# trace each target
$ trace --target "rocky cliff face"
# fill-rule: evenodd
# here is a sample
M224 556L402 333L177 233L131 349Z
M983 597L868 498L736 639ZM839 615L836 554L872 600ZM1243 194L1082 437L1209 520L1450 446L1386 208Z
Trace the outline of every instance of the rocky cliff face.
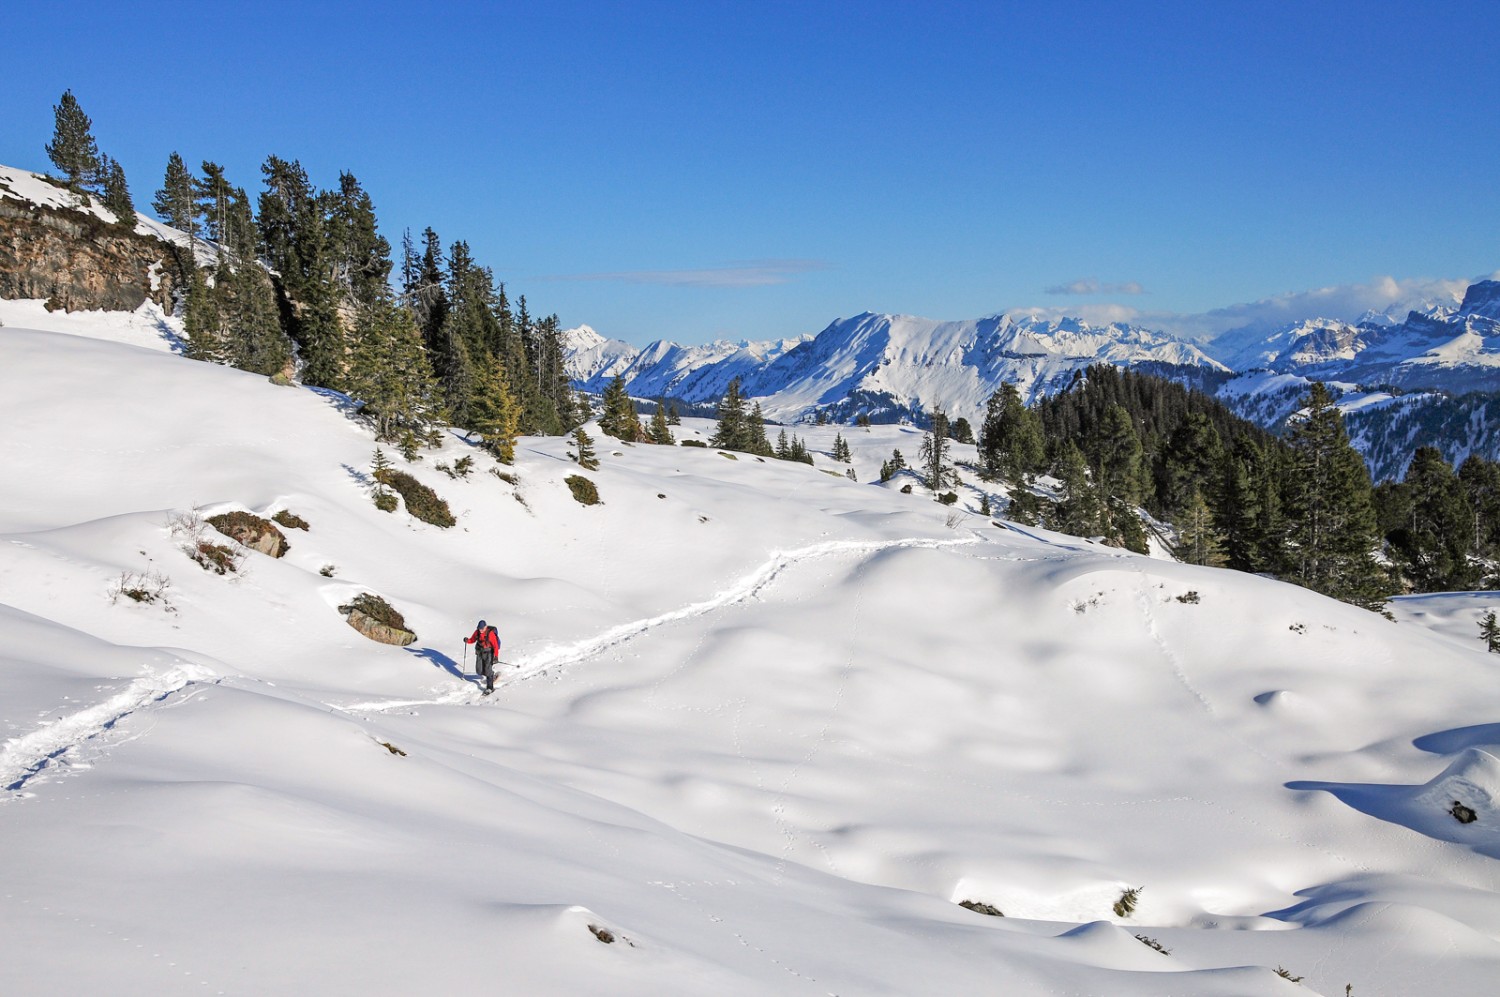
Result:
M157 238L114 224L90 211L33 203L20 198L0 197L0 297L45 299L49 307L70 310L133 310L149 298L170 312L174 293L183 283L183 268L175 253L176 247Z

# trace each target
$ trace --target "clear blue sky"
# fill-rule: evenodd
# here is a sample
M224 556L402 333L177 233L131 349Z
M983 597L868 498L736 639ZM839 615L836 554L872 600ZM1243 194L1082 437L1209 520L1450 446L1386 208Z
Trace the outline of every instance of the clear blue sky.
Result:
M11 3L2 11L0 164L43 170L56 100L70 87L91 117L101 148L124 164L138 206L147 210L170 152L216 161L254 195L267 154L300 159L320 187L348 169L370 190L388 239L431 225L447 243L460 238L535 310L633 342L793 336L867 309L966 319L1026 305L1073 310L1113 302L1148 313L1190 313L1305 289L1394 277L1461 278L1500 269L1500 3L726 3L415 4Z

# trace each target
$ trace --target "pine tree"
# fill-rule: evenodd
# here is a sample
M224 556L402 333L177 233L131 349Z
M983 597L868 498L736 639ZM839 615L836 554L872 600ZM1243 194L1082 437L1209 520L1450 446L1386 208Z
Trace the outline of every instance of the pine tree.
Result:
M378 233L372 200L352 173L340 172L339 188L332 196L328 221L333 277L341 289L345 305L371 305L389 289L387 283L392 266L390 243Z
M579 465L582 469L589 470L597 469L599 465L592 438L585 431L581 425L573 431L572 438L575 451L570 455Z
M1436 447L1424 446L1416 449L1402 484L1405 493L1406 521L1387 536L1417 591L1427 592L1471 589L1481 580L1477 564L1471 561L1473 510L1462 484Z
M747 452L764 456L771 455L773 451L767 438L765 430L765 423L760 403L756 402L746 420L746 443L743 449Z
M360 412L373 421L377 439L392 441L407 433L424 435L443 418L441 396L421 342L420 334L410 310L385 297L361 309L355 317L348 380L350 394L364 404Z
M649 437L651 443L659 445L675 445L675 440L671 432L663 406L659 401L651 419Z
M714 434L710 441L710 445L719 448L746 451L749 437L748 418L740 391L740 379L736 377L729 382L724 395L719 404L717 412L718 423Z
M198 214L205 219L205 233L207 238L222 245L227 243L228 216L234 189L227 180L223 167L205 160L202 164L203 178L195 182L195 195Z
M1497 622L1497 613L1491 609L1479 624L1480 638L1485 641L1489 652L1500 653L1500 622Z
M626 442L633 442L637 440L640 426L634 405L629 395L622 376L616 376L607 387L603 395L603 411L599 420L601 432Z
M1034 473L1044 464L1045 452L1040 421L1023 404L1019 392L1013 384L1005 383L988 400L978 446L982 475L1014 485L1022 485L1026 476Z
M215 363L224 362L223 348L219 333L220 323L215 288L209 285L202 270L192 265L186 292L184 313L185 355L191 359Z
M53 140L43 148L52 162L63 174L70 189L82 193L83 185L96 179L99 173L100 161L98 146L91 132L92 122L83 111L71 91L66 90L58 104L54 105L55 127Z
M1288 482L1291 560L1291 580L1332 597L1373 608L1382 600L1387 583L1372 556L1376 543L1376 524L1369 473L1362 459L1349 443L1341 416L1324 384L1316 381L1308 394L1305 412L1288 437L1293 459Z
M1210 566L1224 566L1225 559L1221 534L1214 522L1212 514L1201 493L1195 490L1189 497L1184 508L1177 521L1178 531L1177 555L1183 561L1192 564Z
M932 430L924 436L919 455L923 475L929 489L935 493L955 482L956 474L950 462L951 449L946 415L941 409L932 415Z
M668 407L668 424L671 426L681 426L681 416L676 404L674 403Z
M975 441L971 425L966 418L960 417L953 421L949 431L950 438L957 443L973 445Z
M1081 537L1093 537L1106 533L1105 507L1090 476L1087 459L1074 441L1069 439L1065 443L1053 472L1061 482L1062 499L1057 504L1048 525L1058 531Z
M779 431L776 443L773 449L773 456L781 460L788 460L791 458L790 447L786 431L783 429Z
M277 303L270 279L257 260L257 235L247 196L241 188L232 193L223 235L231 257L221 255L217 285L220 295L227 363L238 368L267 375L283 371L291 361L291 351L280 325ZM228 262L232 256L232 270Z
M1143 449L1130 415L1123 406L1116 403L1108 407L1096 431L1086 439L1086 454L1095 473L1095 481L1102 494L1110 499L1116 499L1133 508L1141 503L1144 478Z
M852 455L851 448L840 432L836 436L832 452L833 460L848 463L852 461Z
M510 464L514 463L514 450L521 423L521 409L512 389L508 373L500 360L496 357L477 373L478 386L471 409L470 421L473 429L481 434L484 446L502 463Z
M118 224L128 230L133 230L137 222L136 213L123 168L118 161L106 156L101 156L101 172L104 176L102 196L105 208L115 215Z
M196 222L195 180L178 153L174 151L169 157L162 188L156 192L152 206L158 217L171 226L189 235L190 239L195 238L197 229Z

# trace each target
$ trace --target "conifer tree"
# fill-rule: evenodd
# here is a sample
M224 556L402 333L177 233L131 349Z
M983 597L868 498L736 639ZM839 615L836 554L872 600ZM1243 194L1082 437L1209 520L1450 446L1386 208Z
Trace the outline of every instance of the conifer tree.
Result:
M268 275L260 265L256 256L257 234L247 196L241 188L232 192L225 223L224 237L230 256L221 255L216 288L220 293L226 361L237 368L268 375L282 371L291 361L291 352L280 325L275 294Z
M393 441L408 433L423 435L443 418L441 395L424 350L414 317L410 310L385 297L361 309L356 315L348 380L350 394L364 403L361 413L373 420L377 439Z
M634 442L638 439L639 423L633 403L628 393L622 376L616 376L607 387L603 395L603 411L599 419L599 425L602 432L626 442Z
M66 90L58 105L54 105L55 127L53 139L44 148L50 160L63 174L70 189L81 193L85 184L97 178L100 167L100 158L97 144L91 132L92 123L70 90Z
M681 416L676 404L672 403L668 409L668 424L671 426L681 426Z
M951 447L948 432L949 423L946 414L941 409L933 412L931 432L924 436L919 455L923 475L929 489L935 493L956 482L956 474L950 462Z
M848 463L852 461L852 453L849 445L840 432L836 434L832 452L833 460Z
M987 477L1014 485L1023 484L1025 477L1039 469L1044 461L1045 449L1039 419L1023 405L1019 392L1013 384L1005 383L988 400L978 446L982 473Z
M514 450L521 423L521 412L504 365L498 358L493 358L476 373L477 389L471 407L470 423L473 429L481 434L483 444L501 463L510 464L514 463Z
M330 198L331 207L328 220L333 278L342 290L345 304L369 306L387 292L387 283L392 266L390 244L378 231L373 202L352 173L340 172L338 189Z
M573 431L572 437L574 450L570 455L579 464L582 469L589 470L597 469L599 465L592 438L585 431L581 425Z
M174 151L169 157L162 188L156 192L152 208L163 221L194 238L197 230L196 219L195 179L185 165L180 155Z
M659 445L675 445L675 440L670 429L663 406L659 402L652 416L650 425L649 436L650 442Z
M740 378L731 379L719 404L717 412L718 423L715 432L710 441L710 445L719 448L735 450L746 450L748 438L748 417L745 409L744 400L740 393Z
M773 456L782 460L789 460L791 456L790 451L790 447L785 429L779 431L776 443L773 449Z
M1314 382L1307 398L1305 412L1289 436L1293 464L1288 482L1291 560L1291 581L1342 600L1374 608L1385 594L1386 581L1372 557L1376 542L1376 525L1369 474L1364 462L1350 444L1332 397L1322 382Z
M116 216L117 223L128 230L133 230L138 220L123 168L118 161L106 156L101 156L101 173L103 177L103 188L102 195L104 206Z
M1485 641L1489 652L1500 653L1500 622L1497 622L1497 613L1491 609L1479 623L1480 639Z
M205 219L205 234L208 239L223 246L228 240L226 235L229 210L233 195L233 188L227 180L222 166L205 160L202 164L203 177L195 182L195 195L198 214Z
M1201 492L1195 490L1189 497L1183 510L1178 519L1178 538L1177 553L1180 559L1188 563L1207 566L1223 566L1225 562L1221 534L1214 522L1212 514Z
M1087 459L1074 441L1070 439L1065 442L1054 471L1061 482L1062 499L1057 504L1048 525L1061 532L1083 537L1092 537L1106 533L1105 507L1090 476Z
M966 418L960 417L953 421L949 431L950 438L957 443L966 444L974 444L975 441L971 425Z
M208 283L202 271L194 265L190 271L184 311L185 355L191 359L217 363L224 361L223 348L219 335L220 323L215 289Z
M772 455L772 449L766 436L764 419L760 403L756 402L746 419L746 442L743 449L747 452L764 456Z
M1477 565L1471 562L1473 511L1463 485L1436 448L1425 446L1416 449L1400 489L1404 494L1405 521L1386 535L1416 590L1424 592L1462 590L1474 587L1480 580Z

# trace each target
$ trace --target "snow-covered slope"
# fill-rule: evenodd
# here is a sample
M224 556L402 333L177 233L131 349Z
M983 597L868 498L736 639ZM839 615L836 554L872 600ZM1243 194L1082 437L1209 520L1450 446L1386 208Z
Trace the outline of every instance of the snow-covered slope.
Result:
M449 499L459 524L445 531L373 507L366 475L373 441L336 398L117 341L102 315L88 337L0 328L0 703L0 847L10 859L0 901L0 993L202 993L1229 994L1485 992L1500 967L1500 734L1491 705L1495 659L1462 637L1497 598L1401 600L1398 623L1262 578L1153 560L943 507L920 493L850 481L824 456L815 468L698 448L601 445L600 506L580 507L568 493L565 440L524 440L510 484L481 469L459 482L434 467L471 451L456 436L408 470ZM249 553L239 574L210 575L182 554L184 512L288 509L308 520L281 561ZM336 608L364 590L389 598L419 635L408 649L371 644L344 624ZM893 425L870 431L806 427L817 450L845 431L863 482L894 446L914 454L921 434ZM482 616L506 639L501 689L485 700L465 674L462 638ZM112 596L123 578L169 582L152 605ZM1143 886L1133 915L1111 910L1125 888ZM959 908L964 899L998 906L1003 919ZM1463 825L1448 813L1456 799L1479 816Z

